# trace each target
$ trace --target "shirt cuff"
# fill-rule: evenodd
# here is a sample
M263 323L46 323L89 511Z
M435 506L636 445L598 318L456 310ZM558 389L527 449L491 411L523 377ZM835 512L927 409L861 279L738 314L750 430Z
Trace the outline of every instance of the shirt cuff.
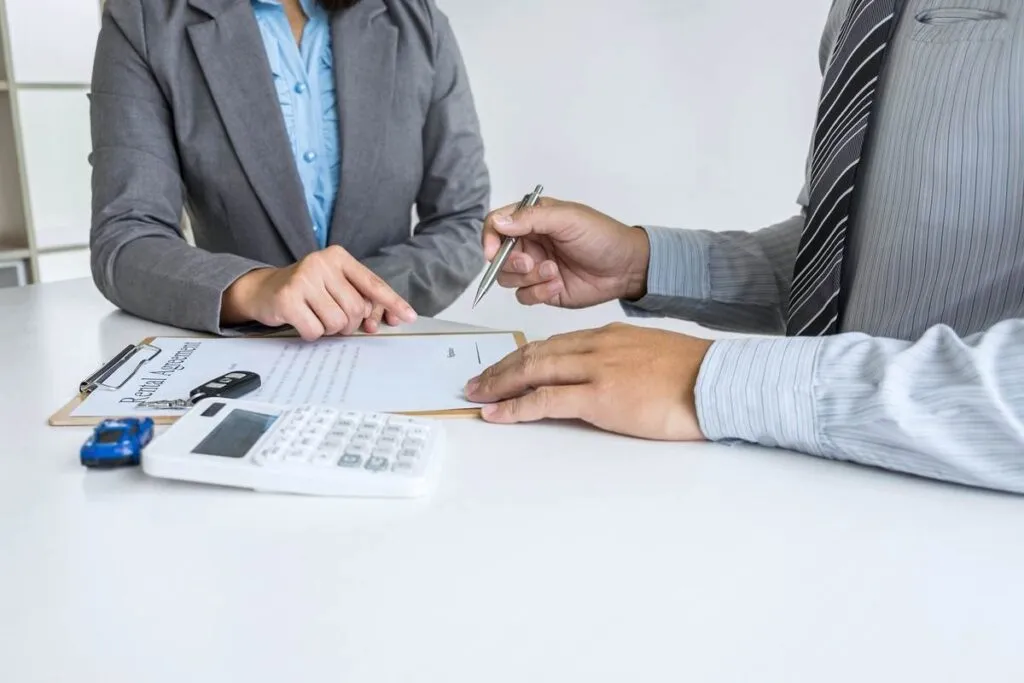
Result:
M699 373L695 391L697 417L703 433L709 441L738 441L795 450L816 455L823 455L815 398L817 363L824 341L819 338L740 338L714 341L706 355Z
M699 232L680 229L642 226L648 236L650 247L646 295L637 301L621 301L622 306L627 315L639 317L660 314L673 299L706 300L710 295L710 281L708 265L708 239Z

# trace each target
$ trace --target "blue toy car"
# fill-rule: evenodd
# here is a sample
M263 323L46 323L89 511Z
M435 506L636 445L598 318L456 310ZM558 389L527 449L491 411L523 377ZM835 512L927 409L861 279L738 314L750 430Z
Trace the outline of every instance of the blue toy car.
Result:
M143 448L152 440L154 433L154 423L152 418L107 419L96 426L93 433L82 446L80 456L82 465L94 468L109 468L139 465Z

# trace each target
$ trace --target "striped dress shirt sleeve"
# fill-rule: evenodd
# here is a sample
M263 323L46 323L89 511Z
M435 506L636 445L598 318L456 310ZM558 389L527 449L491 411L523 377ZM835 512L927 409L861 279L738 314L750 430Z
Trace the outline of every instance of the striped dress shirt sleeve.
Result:
M934 326L914 343L850 332L823 338L754 337L716 340L712 345L699 374L695 395L698 418L705 436L712 441L752 443L980 487L1024 493L1024 319L1004 320L986 331L960 339L948 326ZM783 316L802 220L799 216L760 231L729 233L646 228L652 245L647 296L634 304L623 304L628 315L666 315L691 320L707 327L740 332L779 333L785 328Z
M867 164L863 164L844 266L845 307L839 335L816 338L783 338L796 256L808 203L806 187L799 197L800 214L754 233L646 228L652 245L646 297L623 306L630 316L676 316L715 329L753 335L715 340L701 368L695 390L696 409L703 432L710 440L759 444L980 487L1024 493L1024 59L1024 4L1016 0L977 0L954 7L930 0L906 0L873 120L873 141ZM817 59L823 73L853 0L833 0Z

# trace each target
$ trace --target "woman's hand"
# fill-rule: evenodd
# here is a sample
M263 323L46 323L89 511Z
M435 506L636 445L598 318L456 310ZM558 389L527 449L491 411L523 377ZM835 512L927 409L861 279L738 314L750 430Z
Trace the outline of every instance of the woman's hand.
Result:
M411 306L379 277L360 263L340 246L332 246L311 254L292 266L281 268L265 268L252 271L236 280L225 292L222 304L222 324L230 325L253 321L274 327L292 325L304 340L311 341L324 336L349 335L361 328L370 333L378 331L381 320L390 325L414 321L417 317Z

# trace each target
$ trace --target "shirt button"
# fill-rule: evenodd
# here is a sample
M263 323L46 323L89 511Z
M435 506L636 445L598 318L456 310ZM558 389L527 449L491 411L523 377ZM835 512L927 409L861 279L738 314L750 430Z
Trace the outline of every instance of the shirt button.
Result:
M303 156L304 162L311 163L316 160L317 156L316 152L311 151L307 151Z
M307 87L305 83L299 83L294 86L294 91L299 94L303 94L307 91Z

